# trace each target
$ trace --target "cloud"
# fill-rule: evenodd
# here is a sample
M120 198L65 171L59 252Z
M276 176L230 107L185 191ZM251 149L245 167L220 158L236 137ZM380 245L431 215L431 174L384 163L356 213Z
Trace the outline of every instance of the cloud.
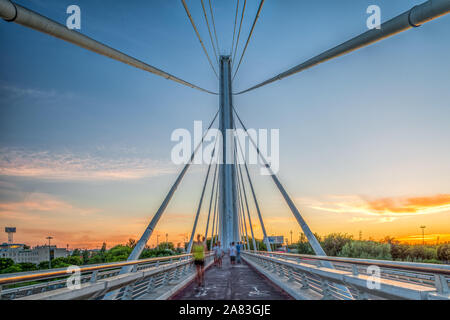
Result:
M69 152L31 151L18 148L0 148L0 175L9 176L46 179L67 180L121 180L138 179L173 173L175 172L175 166L160 161L147 158L131 157L123 157L112 159L108 157L94 156L90 154L77 154Z
M60 99L70 99L74 98L74 93L63 93L59 92L54 89L47 90L43 90L34 88L26 88L18 86L10 85L0 85L0 95L3 101L8 103L16 101L21 98L28 99L37 99L41 100L50 101Z
M326 200L308 199L304 198L298 200L313 209L339 213L352 213L361 214L374 217L354 217L349 221L354 222L358 222L376 220L380 222L391 222L401 217L405 217L450 211L450 194L435 194L437 195L423 196L399 197L385 197L372 199L365 197L352 195L342 196L329 196Z
M5 202L0 203L0 217L5 218L14 218L27 221L35 219L40 219L40 215L43 213L52 213L61 217L61 215L66 215L73 216L78 215L85 216L99 211L95 209L85 209L76 207L67 202L63 201L44 193L31 193L33 194L26 195L23 201Z

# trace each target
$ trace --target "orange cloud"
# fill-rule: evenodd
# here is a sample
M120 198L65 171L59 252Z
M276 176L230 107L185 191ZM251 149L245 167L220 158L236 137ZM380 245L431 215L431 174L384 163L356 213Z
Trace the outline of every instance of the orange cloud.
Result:
M299 200L311 208L319 210L341 213L357 213L374 216L382 216L383 222L389 222L396 218L403 216L410 216L450 211L450 194L436 194L438 195L414 197L386 197L374 199L369 199L359 196L332 196L327 200L301 199Z

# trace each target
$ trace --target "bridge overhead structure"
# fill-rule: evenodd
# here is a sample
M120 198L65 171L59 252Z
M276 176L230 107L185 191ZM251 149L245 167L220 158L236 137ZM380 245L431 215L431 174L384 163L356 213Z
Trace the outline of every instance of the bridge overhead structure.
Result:
M231 60L229 56L220 56L220 73L219 128L222 135L221 161L219 169L219 210L221 225L219 226L220 230L219 238L224 248L229 248L230 243L239 241L240 237L238 219L238 212L236 180L237 174L234 159L234 134L233 136L234 127L232 101L231 72Z
M228 248L231 242L242 241L246 227L245 215L242 216L245 202L253 241L253 252L249 251L249 242L247 238L247 250L244 255L245 260L273 281L287 281L294 287L300 284L302 291L311 288L323 298L364 299L371 295L362 286L367 276L360 267L369 263L355 260L327 257L313 233L275 174L271 170L251 136L247 135L258 152L262 162L269 170L271 177L308 239L316 255L312 257L273 254L269 245L259 205L246 163L244 167L250 189L269 253L256 252L243 176L234 158L238 151L234 134L236 127L235 118L247 130L234 108L232 82L239 68L265 1L261 1L248 38L233 77L233 63L231 56L220 56L218 60L219 78L219 110L209 126L208 131L218 116L221 139L217 147L220 152L216 195L218 208L217 219L214 213L211 238L220 240L224 248ZM0 290L0 295L13 299L19 296L47 299L58 297L68 299L82 298L133 299L139 297L143 291L148 297L155 287L155 281L162 287L185 276L189 279L193 273L190 252L211 166L206 177L188 249L188 255L152 260L138 260L141 254L160 219L190 166L207 133L205 132L202 139L183 168L125 263L107 264L83 268L85 284L70 293L64 282L55 278L63 276L63 270L16 275L0 276L0 284L8 285L34 280L57 279L46 283L14 289ZM450 0L429 0L382 24L380 29L370 30L254 86L235 94L243 94L394 35L400 32L414 28L450 12ZM84 35L9 0L0 0L0 17L7 21L16 23L50 35L110 58L209 94L217 94L179 78ZM448 299L449 268L435 268L428 266L391 262L387 265L377 261L370 261L384 270L382 288L377 294L381 297L412 299ZM214 73L215 69L184 0L184 7ZM213 42L203 0L202 6L215 54L219 49L212 8L209 2L216 43L216 48ZM231 54L236 55L242 21L242 17L235 47L233 39ZM214 191L212 187L210 210ZM244 16L246 0L241 14ZM158 298L169 296L164 294Z

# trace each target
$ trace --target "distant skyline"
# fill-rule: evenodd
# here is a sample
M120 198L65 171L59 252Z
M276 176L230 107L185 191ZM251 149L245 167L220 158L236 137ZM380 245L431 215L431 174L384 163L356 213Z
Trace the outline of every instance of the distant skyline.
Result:
M17 226L15 241L34 245L46 243L45 237L51 235L58 246L95 248L105 242L110 246L139 238L182 168L170 162L171 134L177 128L193 129L194 119L208 123L218 109L218 98L180 85L19 25L0 20L0 71L0 242L7 242L4 226ZM430 241L440 236L440 242L450 241L450 89L449 41L450 15L436 20L249 93L235 97L234 104L249 128L280 129L280 170L278 175L312 230L321 235L340 232L377 240L389 235L406 242L422 241L421 225ZM109 2L98 0L17 0L16 2L64 24L70 4L80 5L82 18L81 33L209 90L218 90L218 82L205 57L180 0L157 1ZM381 9L383 22L424 1L396 0L284 1L266 1L233 87L239 91L277 74L366 30L367 6L377 4ZM182 242L191 230L207 166L194 165L188 173L160 221L148 244L155 245L157 233L162 240L169 232L169 241ZM270 178L257 175L257 168L251 167L268 235L298 236L301 230ZM228 54L231 46L236 1L213 0L221 54ZM212 52L200 2L189 0L188 5L208 50ZM249 32L259 1L249 0L241 34L238 57ZM208 207L204 204L197 233L204 233ZM252 203L252 216L256 237L263 238Z

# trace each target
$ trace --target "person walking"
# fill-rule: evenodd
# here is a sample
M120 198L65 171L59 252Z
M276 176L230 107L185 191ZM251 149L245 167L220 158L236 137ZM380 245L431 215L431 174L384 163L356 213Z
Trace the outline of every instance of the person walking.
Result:
M234 242L232 242L230 246L229 252L230 256L230 261L231 265L234 265L236 261L236 257L237 253L236 247Z
M241 247L242 246L241 242L237 242L236 247L236 262L239 264L241 264L241 255L240 257Z
M221 267L222 263L222 258L223 254L222 249L220 243L220 241L217 241L214 247L214 254L215 264L217 267Z
M201 236L199 233L197 236L197 240L193 245L193 246L192 250L194 259L194 263L196 267L197 274L196 275L196 280L198 287L204 286L204 266L205 248L205 244L204 239L204 237L202 242L201 240Z
M214 256L214 266L218 266L218 258L219 260L218 251L218 244L217 242L213 245L212 249Z

